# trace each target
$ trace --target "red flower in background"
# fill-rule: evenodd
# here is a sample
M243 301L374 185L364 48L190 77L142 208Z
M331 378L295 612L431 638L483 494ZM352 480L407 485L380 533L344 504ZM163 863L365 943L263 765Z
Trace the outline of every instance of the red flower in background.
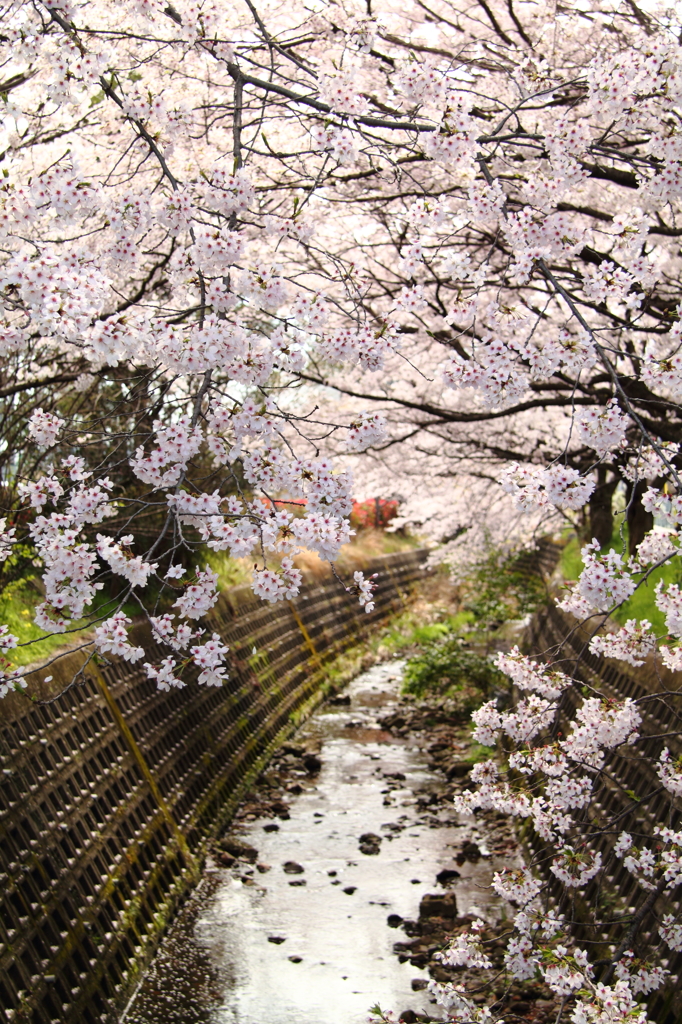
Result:
M395 499L385 499L376 497L362 502L354 502L351 517L351 524L355 530L373 528L384 529L397 514L399 502Z

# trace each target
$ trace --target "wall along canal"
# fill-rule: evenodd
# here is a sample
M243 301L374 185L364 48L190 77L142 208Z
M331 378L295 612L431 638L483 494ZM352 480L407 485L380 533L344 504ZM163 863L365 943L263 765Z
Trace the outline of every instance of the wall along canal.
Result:
M260 815L247 803L228 835L258 849L257 865L240 858L229 869L209 861L202 882L166 938L122 1019L127 1024L364 1024L370 1007L378 1002L384 1010L438 1014L425 988L429 975L426 965L434 950L425 949L423 968L397 958L393 943L406 937L395 917L416 920L425 894L455 893L458 915L474 913L492 922L500 918L500 903L488 887L494 870L518 863L508 825L458 817L452 809L446 778L429 766L428 748L437 738L433 731L397 736L379 723L400 711L401 661L374 666L356 678L343 693L351 703L326 703L297 734L291 748L273 767L286 771L285 806L268 791L271 807L280 807L280 817ZM312 774L299 758L302 750L317 753L322 766ZM447 889L435 880L445 867L461 874ZM481 855L463 860L461 850L465 843L476 844ZM490 855L485 840L499 852Z

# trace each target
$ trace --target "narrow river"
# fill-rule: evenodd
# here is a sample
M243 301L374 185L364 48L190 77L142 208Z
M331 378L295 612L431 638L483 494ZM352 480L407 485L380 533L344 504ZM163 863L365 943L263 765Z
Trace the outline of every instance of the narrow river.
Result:
M287 793L289 820L262 818L242 822L230 833L258 849L259 867L242 863L229 869L209 863L204 880L166 939L122 1019L127 1024L366 1024L369 1008L378 1002L384 1010L436 1013L425 986L429 972L398 960L392 945L406 936L388 923L389 914L416 920L422 896L443 891L435 877L445 866L461 872L454 888L459 916L473 912L494 921L501 911L488 886L493 871L510 863L510 855L489 856L481 822L457 818L449 803L437 800L445 785L444 777L428 768L429 753L417 745L421 734L400 738L383 729L378 720L398 710L402 664L396 661L372 667L348 686L350 705L325 704L297 734L295 743L318 752L323 767L315 776L300 774L297 796ZM477 843L483 856L474 862L454 860L466 840ZM366 832L382 838L377 853L362 853L358 841ZM283 870L288 861L298 866L294 874Z

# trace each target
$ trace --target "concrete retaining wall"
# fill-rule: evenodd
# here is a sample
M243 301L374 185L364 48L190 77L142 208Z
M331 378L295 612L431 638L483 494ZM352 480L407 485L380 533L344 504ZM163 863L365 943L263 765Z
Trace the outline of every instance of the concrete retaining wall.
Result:
M424 550L376 558L364 571L380 573L376 611L368 616L335 580L307 583L297 601L265 606L246 588L235 589L220 599L213 624L233 652L229 683L221 688L188 687L161 694L138 667L119 662L100 670L91 666L67 693L45 706L35 706L15 694L3 701L0 742L0 1004L13 1024L100 1024L115 1019L115 1011L154 948L164 928L197 875L209 841L232 814L241 797L276 748L324 694L325 662L364 638L367 631L403 606L409 586L423 576ZM31 686L45 699L62 689L82 665L83 653L64 658L51 683ZM152 658L160 654L150 642L145 644Z

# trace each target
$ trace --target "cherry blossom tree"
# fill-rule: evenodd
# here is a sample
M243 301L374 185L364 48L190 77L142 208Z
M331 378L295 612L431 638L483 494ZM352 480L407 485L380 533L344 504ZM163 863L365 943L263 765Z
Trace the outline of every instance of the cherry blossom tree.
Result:
M217 576L200 556L206 548L254 559L253 590L269 602L295 597L302 579L293 559L302 546L332 562L350 535L348 517L365 473L392 473L402 459L451 505L451 479L463 514L444 524L437 504L427 514L443 535L470 528L482 505L494 505L505 529L512 503L520 524L561 517L584 527L584 571L562 607L590 624L592 653L638 663L653 657L674 671L682 667L682 594L675 584L657 591L667 636L636 620L605 636L598 627L658 566L678 557L682 504L679 468L682 382L679 225L682 172L680 18L663 4L589 0L562 9L529 0L316 3L62 0L18 0L3 4L0 220L2 496L0 559L15 575L28 560L41 569L45 598L35 617L45 636L78 632L87 651L141 661L126 608L136 607L167 655L144 669L161 689L180 685L189 665L202 685L223 684L226 647L201 626L217 599ZM591 691L558 739L559 703L571 688L572 668L548 669L514 651L497 662L523 695L511 710L487 703L475 716L476 738L491 745L501 738L504 755L475 769L476 790L459 801L462 812L486 806L525 818L554 850L550 871L569 893L606 870L600 854L581 839L581 823L613 750L635 744L643 716L635 701L614 703ZM546 898L547 886L529 870L497 877L494 888L517 908L506 966L520 980L538 973L569 1005L574 1023L645 1020L639 997L664 981L660 950L634 956L641 922L679 882L682 835L668 823L654 834L614 836L610 851L636 879L641 899L613 954L601 964L573 941ZM448 985L436 991L452 1020L494 1020L501 1014ZM602 551L612 534L611 498L621 481L626 492L631 548L628 555ZM673 738L653 759L671 808L682 789ZM455 964L486 967L475 933L444 954ZM682 950L681 924L671 914L656 922L662 948ZM373 583L357 573L347 585L370 611ZM8 658L0 693L25 685ZM2 626L0 648L9 653L18 640Z

